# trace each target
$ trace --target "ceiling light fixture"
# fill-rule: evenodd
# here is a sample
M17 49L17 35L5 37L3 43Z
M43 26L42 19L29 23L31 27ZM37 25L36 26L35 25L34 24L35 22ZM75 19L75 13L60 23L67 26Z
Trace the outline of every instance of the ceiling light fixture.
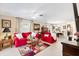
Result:
M40 14L40 16L43 16L43 14Z

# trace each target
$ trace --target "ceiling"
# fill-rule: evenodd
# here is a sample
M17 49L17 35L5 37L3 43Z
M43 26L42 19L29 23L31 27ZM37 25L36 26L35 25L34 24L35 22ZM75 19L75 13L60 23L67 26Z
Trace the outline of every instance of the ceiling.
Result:
M41 20L45 22L46 21L51 23L52 22L57 22L62 21L60 22L65 21L69 21L74 20L74 16L72 4L70 3L0 3L0 15L5 15L19 17L25 18L31 20L29 19L37 20ZM40 16L41 15L43 16Z

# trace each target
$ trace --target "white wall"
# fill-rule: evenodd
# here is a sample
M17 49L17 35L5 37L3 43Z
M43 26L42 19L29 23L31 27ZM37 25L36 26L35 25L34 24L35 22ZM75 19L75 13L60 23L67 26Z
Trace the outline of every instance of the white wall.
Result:
M30 27L31 29L31 21L25 20L20 20L20 28L19 26L20 32L27 32L31 31Z
M68 4L64 3L66 4L61 4L59 6L61 5L61 7L57 8L57 11L59 11L57 16L56 14L56 17L53 17L47 20L47 23L56 24L71 24L73 28L73 33L77 32L76 31L76 28L74 16L73 6L72 3L66 3ZM57 12L56 13L57 15Z

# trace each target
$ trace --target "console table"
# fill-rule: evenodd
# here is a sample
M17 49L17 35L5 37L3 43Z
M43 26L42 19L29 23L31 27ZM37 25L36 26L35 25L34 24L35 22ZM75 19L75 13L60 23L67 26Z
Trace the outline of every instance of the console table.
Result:
M76 41L70 41L66 42L62 42L60 43L64 46L62 46L63 50L62 53L63 51L63 56L79 56L79 46Z

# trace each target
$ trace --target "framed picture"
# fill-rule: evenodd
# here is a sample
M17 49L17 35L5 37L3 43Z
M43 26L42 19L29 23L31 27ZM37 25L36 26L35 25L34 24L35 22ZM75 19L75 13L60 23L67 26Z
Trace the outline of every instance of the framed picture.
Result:
M7 28L11 28L11 20L8 20L2 19L2 28L9 27Z
M65 26L64 24L63 29L66 29L66 25Z
M54 24L52 27L52 30L56 29L55 28Z
M69 24L68 23L67 28L72 26Z
M40 30L40 24L35 24L34 22L34 28L33 26L34 30Z

